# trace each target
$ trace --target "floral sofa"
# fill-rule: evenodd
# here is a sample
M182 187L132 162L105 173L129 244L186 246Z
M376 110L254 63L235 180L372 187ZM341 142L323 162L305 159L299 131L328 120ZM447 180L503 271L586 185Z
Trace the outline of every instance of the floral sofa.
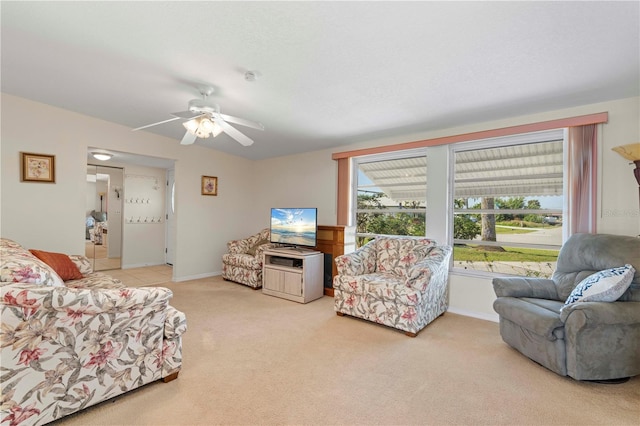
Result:
M353 316L402 330L409 336L415 337L419 331L446 311L448 307L448 273L451 254L451 247L436 244L432 239L417 237L392 237L380 236L353 252L336 257L337 274L333 280L335 310L337 314Z
M1 385L0 424L29 425L47 423L156 380L170 381L177 377L182 361L182 335L186 330L186 316L168 304L172 294L169 289L156 287L126 288L122 282L103 273L93 272L87 257L26 250L14 241L2 238L0 242L0 327L0 369ZM65 281L60 274L74 277Z
M246 285L255 289L262 288L262 270L264 255L263 257L264 250L275 247L275 244L270 243L270 232L268 228L262 230L258 233L244 239L229 241L227 245L229 251L222 256L223 268L222 275L223 279L232 281Z

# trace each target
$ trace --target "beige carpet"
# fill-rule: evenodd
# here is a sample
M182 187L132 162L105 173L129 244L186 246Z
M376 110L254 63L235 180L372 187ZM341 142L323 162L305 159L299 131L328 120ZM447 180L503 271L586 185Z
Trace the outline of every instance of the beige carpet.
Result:
M61 420L59 425L251 425L255 424L272 425L410 425L638 425L640 421L640 376L620 385L583 383L558 376L520 355L501 341L497 324L448 313L435 321L414 338L388 328L347 317L337 317L333 310L333 299L328 297L304 305L264 295L247 287L214 278L166 285L174 290L173 306L186 312L189 328L184 339L184 364L178 380L168 383L156 382Z

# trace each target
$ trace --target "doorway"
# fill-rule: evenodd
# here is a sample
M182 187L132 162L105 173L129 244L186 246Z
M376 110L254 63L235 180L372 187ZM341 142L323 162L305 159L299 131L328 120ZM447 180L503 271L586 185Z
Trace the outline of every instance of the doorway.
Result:
M128 269L151 266L165 265L167 254L170 259L168 263L172 265L176 235L174 215L177 209L174 202L170 211L166 201L173 201L173 192L171 187L163 185L169 178L169 170L173 181L175 166L175 160L104 149L97 147L89 147L87 153L88 174L96 175L109 174L107 184L98 184L101 190L87 191L88 196L85 219L93 209L98 213L101 209L99 192L103 192L102 211L106 211L107 233L106 248L104 242L105 233L100 234L103 238L102 246L90 241L91 233L88 238L91 244L87 244L87 254L95 264L97 270L114 269ZM94 152L108 153L110 160L104 160L110 165L95 164Z
M92 261L94 271L99 271L115 269L120 269L122 264L122 199L124 175L122 168L106 166L87 165L87 172L85 216L85 256Z
M175 234L175 222L174 218L175 212L175 170L167 170L167 185L166 208L166 250L165 263L169 265L173 266L174 260Z

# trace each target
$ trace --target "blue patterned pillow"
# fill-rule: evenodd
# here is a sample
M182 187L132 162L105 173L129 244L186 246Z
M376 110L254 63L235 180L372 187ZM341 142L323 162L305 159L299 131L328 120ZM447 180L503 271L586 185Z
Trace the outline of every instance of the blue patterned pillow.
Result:
M580 282L568 297L564 305L567 306L579 302L588 302L592 301L609 302L616 301L627 289L630 285L634 277L635 271L632 265L626 264L625 266L608 269L592 274Z

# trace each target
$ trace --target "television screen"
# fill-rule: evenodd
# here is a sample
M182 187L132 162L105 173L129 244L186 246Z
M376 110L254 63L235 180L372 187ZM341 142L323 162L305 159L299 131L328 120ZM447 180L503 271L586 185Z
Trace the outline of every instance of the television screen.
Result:
M270 219L270 242L295 246L315 247L317 235L317 208L272 208Z

